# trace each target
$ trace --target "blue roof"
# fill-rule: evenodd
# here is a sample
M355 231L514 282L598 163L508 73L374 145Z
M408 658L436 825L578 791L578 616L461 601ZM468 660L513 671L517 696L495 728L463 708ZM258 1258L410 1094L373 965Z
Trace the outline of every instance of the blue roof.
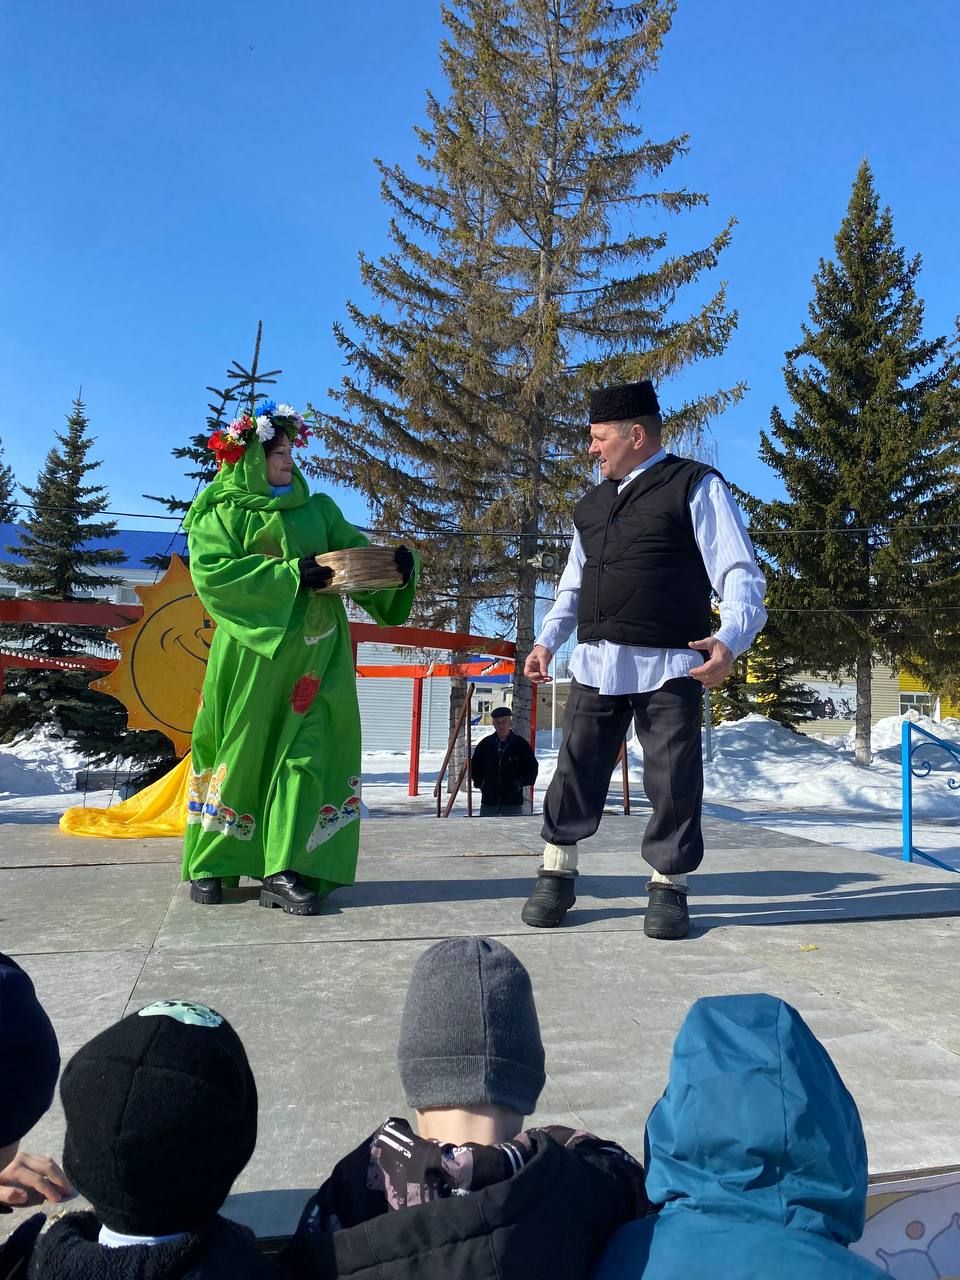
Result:
M168 530L132 530L118 529L113 538L92 540L84 545L84 550L100 547L108 549L122 549L126 558L122 563L111 567L116 569L147 570L156 567L146 563L147 557L175 553L183 555L186 548L186 533L172 528ZM21 526L9 523L0 523L0 562L23 564L24 558L8 551L8 547L18 546Z

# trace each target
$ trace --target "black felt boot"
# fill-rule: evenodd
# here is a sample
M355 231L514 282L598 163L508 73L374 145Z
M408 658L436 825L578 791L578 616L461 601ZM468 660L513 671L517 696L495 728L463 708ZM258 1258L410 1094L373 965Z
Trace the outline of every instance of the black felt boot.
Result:
M263 907L281 907L286 913L298 915L314 915L320 910L321 900L316 893L305 884L298 874L292 871L286 871L263 878L259 904Z
M556 871L540 868L534 889L521 911L521 920L529 926L541 928L554 927L561 923L566 913L576 903L575 884L576 871Z
M689 918L686 892L670 885L651 881L647 883L648 903L644 919L644 932L646 936L657 939L676 940L686 937L689 931Z
M192 880L190 890L190 897L193 902L203 905L216 905L222 903L222 886L220 877L207 877Z

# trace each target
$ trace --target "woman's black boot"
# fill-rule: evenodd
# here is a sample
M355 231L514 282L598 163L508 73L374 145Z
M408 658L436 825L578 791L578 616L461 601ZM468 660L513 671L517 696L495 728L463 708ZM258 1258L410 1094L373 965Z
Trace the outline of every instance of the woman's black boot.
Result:
M193 902L204 905L216 905L222 903L222 886L220 877L207 877L191 881L190 897Z
M302 915L314 915L320 910L321 900L314 890L310 889L294 871L285 871L263 878L259 904L263 907L279 907L289 914Z

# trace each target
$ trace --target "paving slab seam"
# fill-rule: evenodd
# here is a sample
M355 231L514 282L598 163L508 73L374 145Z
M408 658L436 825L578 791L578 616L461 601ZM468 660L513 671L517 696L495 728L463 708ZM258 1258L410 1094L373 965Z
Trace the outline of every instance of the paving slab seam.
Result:
M180 886L179 881L171 892L169 901L157 928L152 941L146 950L141 964L125 1002L123 1016L126 1016L130 1009L134 994L148 962L156 947L157 942Z
M418 934L393 934L381 936L352 936L332 938L314 937L296 938L288 940L272 938L261 940L247 939L239 942L201 943L192 938L158 947L151 945L150 955L169 956L179 953L221 953L227 950L264 946L276 947L379 945L386 943L430 943L451 937L449 930ZM636 928L612 928L603 930L567 928L544 930L535 930L525 926L515 929L496 928L485 935L494 938L521 938L544 941L548 938L607 937L638 935L641 931ZM98 948L84 948L75 953L81 954L87 951L96 952ZM17 954L30 954L19 949ZM694 935L689 941L699 941ZM55 954L73 954L68 952L59 952Z
M167 866L171 865L173 859L159 859L155 861L125 861L119 860L92 863L88 862L54 863L46 862L31 862L0 867L0 872L7 871L26 871L35 870L54 871L82 869L88 870L126 866L146 867Z
M820 975L814 975L801 979L778 957L766 954L761 959L745 948L738 947L731 928L730 935L714 937L713 942L729 952L742 958L746 957L755 963L760 963L788 981L803 981L810 991L823 998L838 1002L846 1009L867 1015L899 1037L908 1034L916 1037L918 1033L893 1020L873 1004L825 984ZM960 1049L941 1040L935 1034L927 1032L924 1037L926 1042L960 1060ZM815 921L814 925L842 923L838 921ZM846 922L847 924L860 924L861 919Z

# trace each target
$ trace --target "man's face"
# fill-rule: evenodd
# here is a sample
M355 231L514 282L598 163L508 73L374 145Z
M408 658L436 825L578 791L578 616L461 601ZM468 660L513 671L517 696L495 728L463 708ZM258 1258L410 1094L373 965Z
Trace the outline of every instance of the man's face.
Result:
M601 474L604 479L621 480L640 463L640 443L636 438L644 433L635 426L625 436L621 434L622 423L608 422L591 424L590 431L591 442L587 454L599 460Z
M512 716L503 716L495 718L494 723L495 731L499 739L503 740L509 735L512 725Z

